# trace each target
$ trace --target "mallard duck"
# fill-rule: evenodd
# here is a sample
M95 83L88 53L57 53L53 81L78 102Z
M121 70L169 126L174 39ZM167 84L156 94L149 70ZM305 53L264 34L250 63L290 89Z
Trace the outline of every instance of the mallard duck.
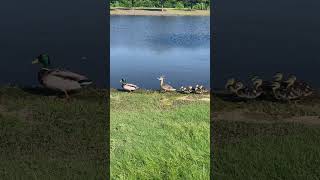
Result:
M121 85L122 88L127 91L131 92L136 90L140 88L136 85L129 83L127 83L125 79L121 79L120 81Z
M308 96L312 95L314 91L310 86L310 85L305 82L301 81L297 81L297 80L296 76L292 75L291 74L285 83L287 83L286 89L287 88L294 92L292 93L298 94L302 96Z
M301 94L294 93L292 90L293 89L282 88L280 83L278 82L273 82L272 87L273 85L273 93L275 98L279 100L283 100L288 101L300 98L301 96Z
M256 85L256 88L258 89L245 87L243 83L241 82L236 82L235 87L235 93L238 97L248 99L254 99L260 96L263 92L263 90L261 89L259 89L259 84Z
M160 82L160 86L161 90L166 91L164 92L169 92L176 91L176 89L171 86L172 85L166 84L164 82L165 77L164 76L160 76L162 77L157 78Z
M64 70L54 69L48 69L51 64L49 56L46 54L40 54L36 59L32 61L32 64L42 64L43 67L42 67L38 73L38 79L40 83L41 84L46 88L53 90L56 90L64 92L66 96L66 98L69 98L68 92L71 91L78 90L85 86L92 84L92 81L90 80L86 77L82 75L72 72Z

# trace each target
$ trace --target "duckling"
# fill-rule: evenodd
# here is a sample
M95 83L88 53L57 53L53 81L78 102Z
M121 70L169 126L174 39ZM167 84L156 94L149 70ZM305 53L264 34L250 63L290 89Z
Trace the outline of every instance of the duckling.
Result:
M237 80L233 78L229 78L231 79L228 79L226 84L225 85L225 89L231 92L232 93L236 93L236 86Z
M203 93L202 92L202 89L201 91L199 84L198 86L198 83L194 89L194 93L199 94Z
M203 87L205 86L202 85L198 86L200 85L196 85L195 92L195 93L200 94L209 92L208 91L208 90Z
M125 79L121 79L120 81L121 85L122 88L127 91L131 92L136 90L140 88L136 85L129 83L127 83Z
M273 82L272 87L273 85L273 91L274 97L278 100L283 100L288 101L300 98L301 96L301 94L297 94L295 93L290 89L285 88L281 88L281 84L278 82Z
M255 76L255 77L251 79L251 80L253 84L253 88L256 90L264 92L262 93L266 95L272 94L272 83L269 81L265 81L261 79L257 76Z
M242 82L237 82L235 85L235 93L238 97L248 99L254 99L260 96L263 92L262 90L259 90L259 85L258 87L259 83L256 87L257 89L245 87Z
M285 81L287 84L287 89L292 89L290 90L294 92L292 93L298 94L302 96L308 96L312 95L314 91L310 86L310 85L305 82L301 81L297 81L297 80L296 76L292 75L290 75L287 81Z
M273 81L275 82L279 82L280 83L283 79L283 74L279 72L275 73L275 75L273 77Z
M277 82L280 83L280 88L287 88L288 84L289 83L285 81L284 78L283 73L277 72L273 77L273 81L271 83L271 88L272 90L273 82Z
M209 92L209 90L203 87L205 86L201 85L200 84L199 89L201 89L203 93L205 93Z
M179 91L180 93L189 94L191 92L189 91L188 91L186 87L182 86L181 86Z
M189 93L193 93L194 91L193 87L192 86L188 86L187 90Z
M164 82L165 77L163 76L159 76L161 77L157 78L160 82L160 86L161 90L162 90L166 92L170 92L175 91L177 90L171 86L172 85L166 84Z

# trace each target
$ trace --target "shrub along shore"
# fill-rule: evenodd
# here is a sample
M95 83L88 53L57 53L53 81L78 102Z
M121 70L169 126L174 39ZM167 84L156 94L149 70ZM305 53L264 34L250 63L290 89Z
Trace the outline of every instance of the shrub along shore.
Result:
M110 10L110 14L113 15L119 15L138 16L210 16L210 11L208 10L194 10L185 9L165 8L162 12L161 8L136 8L132 9L128 8L111 8Z

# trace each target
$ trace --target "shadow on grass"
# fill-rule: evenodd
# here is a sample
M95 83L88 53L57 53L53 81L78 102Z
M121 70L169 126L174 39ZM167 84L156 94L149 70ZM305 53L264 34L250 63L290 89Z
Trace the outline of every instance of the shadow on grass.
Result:
M65 98L65 94L63 92L57 91L52 90L41 87L22 87L24 88L20 88L25 92L26 92L30 94L44 96L56 96L60 98ZM70 95L72 95L80 92L77 91L71 91L67 93Z
M272 95L261 95L260 97L253 99L248 99L239 97L234 94L224 91L217 91L219 92L214 92L214 96L219 98L222 100L229 102L242 102L259 101L276 102L285 104L290 102L287 101L283 101L275 99ZM319 103L320 101L320 95L317 91L314 95L307 97L303 97L299 99L295 100L290 101L292 102L296 102L311 103Z

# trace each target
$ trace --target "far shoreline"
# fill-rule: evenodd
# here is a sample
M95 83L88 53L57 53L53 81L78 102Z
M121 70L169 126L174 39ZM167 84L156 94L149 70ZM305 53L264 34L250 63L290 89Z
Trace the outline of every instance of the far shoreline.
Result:
M164 8L164 11L161 11L161 8L133 8L135 9L116 7L118 8L110 8L110 15L113 16L210 16L210 10L194 10L182 9L168 8Z

